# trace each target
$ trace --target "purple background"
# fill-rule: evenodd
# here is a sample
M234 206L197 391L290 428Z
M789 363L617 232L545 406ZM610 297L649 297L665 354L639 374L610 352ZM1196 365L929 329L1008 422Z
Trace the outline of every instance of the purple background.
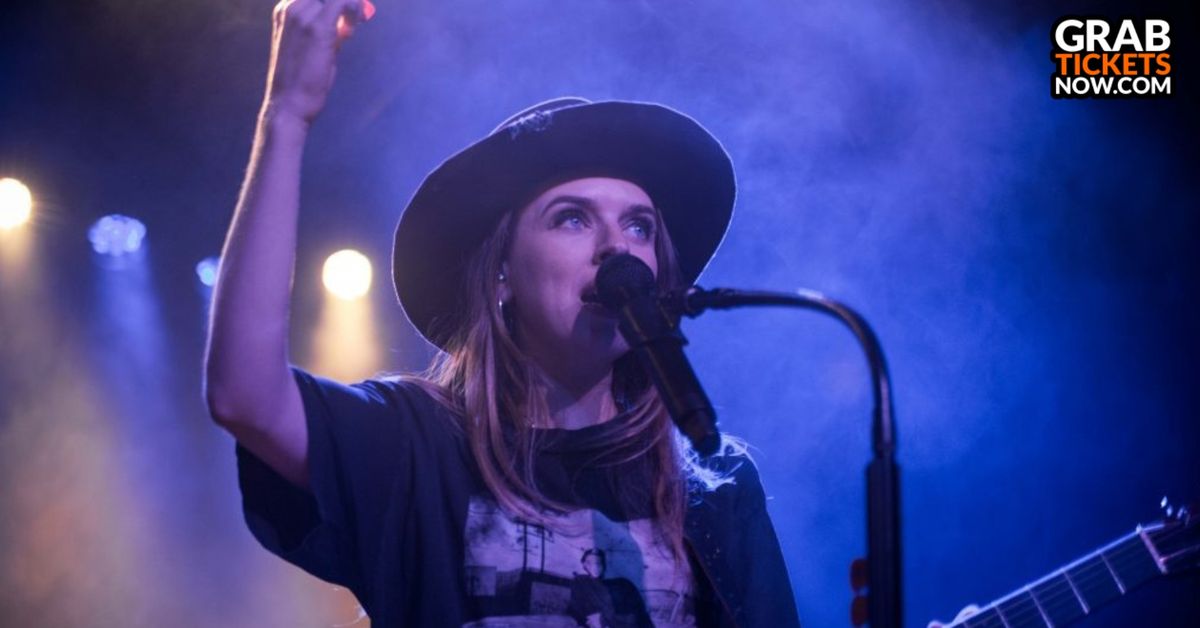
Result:
M336 87L311 137L306 157L292 347L297 363L331 376L423 367L430 355L395 307L387 273L392 225L426 171L518 109L556 95L659 101L694 115L722 139L736 163L741 188L734 224L701 284L772 289L813 288L854 305L876 326L894 377L902 473L907 625L953 616L967 602L985 603L1157 517L1159 498L1195 499L1200 491L1196 379L1198 234L1195 19L1165 4L1105 3L816 2L379 0L379 14L344 47ZM19 236L0 234L0 625L326 626L354 621L354 599L261 551L241 523L231 439L208 421L199 390L207 294L195 280L194 263L220 249L246 161L267 63L270 3L246 0L31 3L4 9L0 32L0 175L22 178L38 198L36 220ZM869 390L863 361L848 332L812 314L764 310L711 314L685 324L692 358L728 430L754 443L802 616L808 626L848 625L848 562L865 551L863 469L869 458ZM1050 27L1061 15L1084 12L1114 17L1133 12L1171 19L1176 95L1169 100L1057 101L1050 98ZM1157 582L1088 620L1087 626L1190 625L1200 611L1195 575ZM378 274L367 308L350 330L323 299L318 272L326 255L349 245L371 255ZM95 218L113 212L139 217L150 228L145 253L119 269L96 262L83 235ZM376 349L347 357L356 341Z

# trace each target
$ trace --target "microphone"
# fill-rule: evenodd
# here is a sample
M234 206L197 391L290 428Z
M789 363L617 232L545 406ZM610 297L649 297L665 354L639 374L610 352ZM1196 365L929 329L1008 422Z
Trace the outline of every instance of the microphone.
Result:
M659 296L652 271L637 258L624 253L603 261L597 275L598 302L620 311L620 330L650 373L679 429L687 435L697 451L707 456L720 446L713 410L683 354L685 340L678 330L678 320L684 315L694 318L706 310L754 306L785 306L816 311L834 317L851 330L867 357L873 387L872 448L874 456L867 468L867 512L869 583L868 617L872 626L900 626L902 613L902 586L899 490L899 469L895 459L896 440L892 389L886 362L878 337L862 315L849 306L816 292L801 290L791 293L721 289L707 290L694 285Z
M671 316L660 300L653 272L643 261L630 254L620 254L609 257L601 263L596 279L597 300L605 306L619 312L619 330L648 372L678 429L686 435L695 450L704 457L719 450L720 437L713 408L683 351L686 340L678 328L678 316Z

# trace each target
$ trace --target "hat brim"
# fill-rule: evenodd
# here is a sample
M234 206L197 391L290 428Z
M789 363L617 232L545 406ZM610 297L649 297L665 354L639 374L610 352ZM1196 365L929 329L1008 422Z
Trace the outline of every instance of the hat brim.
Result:
M684 282L694 283L720 244L731 220L736 191L733 167L727 152L705 128L688 116L658 104L614 101L582 104L558 109L537 119L504 126L443 162L423 181L403 213L396 230L393 253L393 281L399 301L410 322L429 341L442 349L461 324L465 265L474 249L491 233L500 217L531 200L530 194L540 186L566 177L605 176L629 180L644 189L660 212L677 251Z

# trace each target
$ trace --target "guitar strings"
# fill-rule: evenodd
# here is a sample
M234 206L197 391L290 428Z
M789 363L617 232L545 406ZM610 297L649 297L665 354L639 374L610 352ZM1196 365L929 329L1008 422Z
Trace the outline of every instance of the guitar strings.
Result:
M1117 546L1108 552L1099 551L1088 557L1089 561L1078 565L1072 575L1070 566L1056 571L1049 576L1026 586L990 606L1006 623L1023 624L1034 618L1037 625L1047 625L1043 613L1048 605L1068 599L1083 612L1080 598L1087 602L1082 593L1093 585L1104 582L1121 595L1121 587L1116 584L1120 570L1117 566L1127 567L1132 565L1131 559L1135 559L1140 555L1133 550L1145 549L1136 534L1117 542ZM1050 591L1040 598L1032 589L1038 585L1064 575L1073 586L1060 593ZM1025 606L1004 610L1004 603L1018 600L1023 596L1029 596L1033 602L1032 607ZM1104 562L1105 557L1111 565L1111 569ZM1091 605L1084 614L1090 614Z
M1037 585L1062 577L1070 568L1060 569L1001 598L990 603L979 612L960 621L950 624L948 628L968 625L971 620L983 620L992 615L998 615L1002 623L1008 625L1025 622L1033 616L1039 625L1046 624L1036 604L1032 613L1023 607L1002 610L1003 605L1031 595L1044 610L1045 605L1054 602L1060 602L1064 599L1070 599L1082 612L1083 608L1079 601L1080 596L1076 595L1075 590L1086 584L1094 584L1102 574L1107 576L1107 569L1099 571L1096 563L1083 563L1075 576L1068 576L1069 580L1076 585L1073 590L1069 585L1065 592L1057 594L1053 593L1040 597L1034 596L1031 590Z
M1000 612L1004 601L1018 599L1022 594L1031 596L1042 608L1035 607L1031 612L1020 608L1002 616L1006 619L1025 620L1032 614L1038 615L1039 623L1045 624L1041 617L1045 604L1060 602L1065 598L1072 599L1074 604L1079 604L1079 597L1073 589L1069 588L1059 594L1053 591L1043 592L1045 597L1040 597L1033 590L1035 586L1049 581L1064 574L1076 585L1076 589L1085 588L1100 581L1111 582L1118 592L1126 586L1123 581L1120 588L1115 584L1123 568L1135 567L1135 561L1148 559L1154 561L1153 556L1142 541L1141 534L1151 532L1143 530L1115 542L1111 550L1094 552L1089 558L1093 561L1081 564L1073 576L1069 574L1070 566L1058 570L1040 580L1025 586L1017 592L990 605ZM1152 541L1157 548L1179 538L1196 532L1184 525L1176 524L1165 530L1152 531ZM1133 583L1119 595L1127 593L1147 581ZM1162 575L1161 567L1155 562L1154 575ZM1102 555L1107 559L1112 568L1104 564L1104 560L1094 561Z
M1038 625L1047 625L1041 613L1049 605L1068 600L1084 614L1088 614L1080 602L1081 595L1077 594L1076 590L1083 589L1104 579L1111 582L1111 577L1102 565L1095 563L1084 563L1075 574L1066 576L1075 587L1068 586L1065 591L1058 592L1050 591L1041 596L1034 593L1033 588L1038 584L1062 577L1068 571L1062 569L1055 571L1049 576L1032 584L1027 585L988 606L987 612L998 615L1006 625L1016 624L1020 625L1034 619ZM1027 596L1031 597L1034 601L1032 611L1026 606L1005 609L1006 605L1019 600Z
M1079 565L1073 575L1069 572L1074 566L1069 565L1023 587L1012 593L989 604L984 611L948 625L949 627L962 626L970 619L983 619L984 613L995 613L1006 624L1023 623L1035 618L1038 625L1047 625L1044 613L1047 605L1069 599L1083 612L1083 606L1080 602L1082 590L1103 580L1110 583L1120 593L1124 583L1118 586L1120 567L1131 567L1142 555L1138 550L1149 553L1137 531L1127 537L1116 541L1113 548L1106 552L1102 550L1094 552ZM1073 585L1061 592L1045 591L1040 595L1033 591L1036 586L1052 581L1063 576ZM1183 533L1185 526L1178 526L1156 534L1158 545ZM1005 604L1020 600L1027 595L1033 604L1006 610L1002 608ZM1132 587L1124 589L1124 593L1128 593ZM1104 559L1108 560L1109 565L1104 565ZM1091 606L1084 614L1090 614ZM1133 587L1141 585L1136 582Z

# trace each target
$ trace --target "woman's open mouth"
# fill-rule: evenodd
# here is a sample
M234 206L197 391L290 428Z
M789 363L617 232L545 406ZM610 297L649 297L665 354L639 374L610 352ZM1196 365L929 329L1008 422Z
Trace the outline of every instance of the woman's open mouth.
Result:
M590 285L584 289L580 299L584 302L583 310L594 316L606 318L615 319L619 317L619 312L605 306L600 302L597 291L594 286Z

